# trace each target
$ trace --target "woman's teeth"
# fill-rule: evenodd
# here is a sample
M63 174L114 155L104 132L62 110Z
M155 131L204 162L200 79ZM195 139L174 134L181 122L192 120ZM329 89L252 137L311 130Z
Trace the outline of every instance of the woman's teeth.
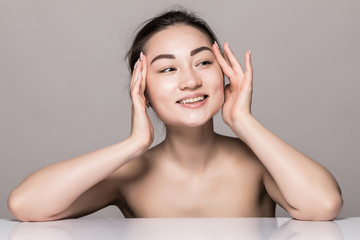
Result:
M182 104L194 103L197 102L202 101L207 97L203 96L198 96L200 97L186 99L179 101L181 105Z

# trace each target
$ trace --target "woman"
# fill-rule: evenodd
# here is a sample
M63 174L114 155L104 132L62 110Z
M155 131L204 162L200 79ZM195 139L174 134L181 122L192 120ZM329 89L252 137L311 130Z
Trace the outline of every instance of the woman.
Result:
M323 167L281 140L265 128L251 115L252 73L250 50L245 55L245 71L241 66L226 42L222 54L212 31L204 21L185 11L170 11L149 20L137 34L128 55L132 76L130 86L132 102L132 129L129 138L121 142L88 154L51 165L37 171L24 180L9 196L9 207L14 216L21 221L45 221L83 216L110 205L117 205L126 217L274 217L276 202L297 219L310 220L331 220L337 216L343 204L339 186L331 174ZM163 142L148 150L153 140L153 128L146 112L146 106L151 106L166 126L166 136ZM213 129L213 116L222 108L223 120L239 138L232 138L216 134ZM230 84L224 87L223 73L229 78Z

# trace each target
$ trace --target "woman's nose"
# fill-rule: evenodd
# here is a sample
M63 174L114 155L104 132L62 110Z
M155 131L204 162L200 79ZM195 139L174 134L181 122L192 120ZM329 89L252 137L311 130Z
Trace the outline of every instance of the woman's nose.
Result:
M181 78L180 80L179 87L181 90L190 89L195 89L201 86L202 85L202 81L200 77L196 74L195 70L191 69L189 69L185 71L184 70L180 77Z

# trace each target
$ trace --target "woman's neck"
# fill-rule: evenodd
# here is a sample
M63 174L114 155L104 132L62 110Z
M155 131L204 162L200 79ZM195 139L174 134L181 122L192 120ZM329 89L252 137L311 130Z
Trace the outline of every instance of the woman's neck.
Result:
M205 125L198 127L176 127L166 126L167 132L166 137L163 143L163 148L170 161L177 167L187 172L198 173L204 172L212 161L217 149L217 135L213 129L213 121L211 118Z

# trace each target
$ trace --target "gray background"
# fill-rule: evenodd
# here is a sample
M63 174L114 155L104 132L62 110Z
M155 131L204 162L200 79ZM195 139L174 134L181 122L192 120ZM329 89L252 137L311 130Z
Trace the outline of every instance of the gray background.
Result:
M359 94L360 16L360 1L317 1L313 0L283 1L254 0L250 1L168 1L162 0L142 1L136 0L126 1L114 0L98 1L0 0L0 7L0 132L1 161L0 178L0 218L12 218L6 204L8 194L27 175L39 168L110 145L128 137L130 128L130 100L128 92L129 75L123 58L134 30L140 23L176 3L188 7L197 12L212 26L222 42L228 41L242 63L245 50L252 49L254 76L253 114L264 125L287 142L327 167L335 176L341 185L345 202L341 217L360 216L359 197L359 137L360 133ZM121 213L114 207L109 207L94 214L90 217L122 217ZM215 123L217 132L233 135L217 114ZM155 143L163 139L164 133L159 120L153 120L157 127ZM287 216L283 210L278 210L278 216Z

